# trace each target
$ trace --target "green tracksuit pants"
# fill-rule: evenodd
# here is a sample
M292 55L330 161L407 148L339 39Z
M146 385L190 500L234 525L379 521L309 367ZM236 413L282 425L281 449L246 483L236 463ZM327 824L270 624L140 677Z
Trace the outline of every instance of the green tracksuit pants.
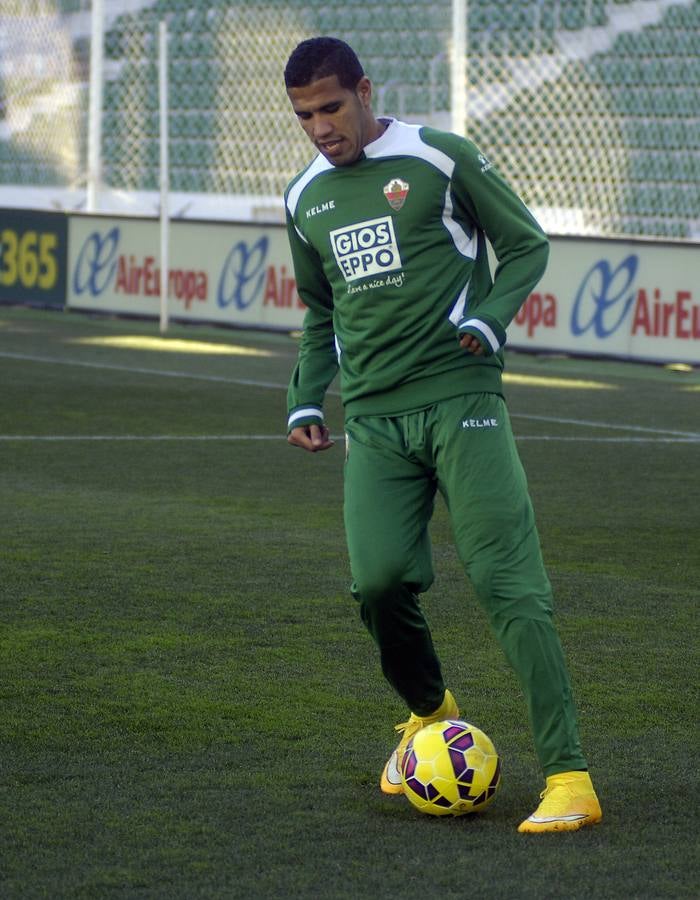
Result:
M355 598L360 602L361 617L378 646L384 675L414 713L428 716L442 703L445 687L440 666L418 598L433 582L432 556L428 528L437 489L442 493L449 511L458 553L496 636L523 689L526 698L537 755L546 776L587 766L580 744L568 673L561 645L552 621L552 591L544 567L526 479L516 448L504 399L497 394L470 394L445 400L423 410L395 416L361 416L348 419L344 514Z

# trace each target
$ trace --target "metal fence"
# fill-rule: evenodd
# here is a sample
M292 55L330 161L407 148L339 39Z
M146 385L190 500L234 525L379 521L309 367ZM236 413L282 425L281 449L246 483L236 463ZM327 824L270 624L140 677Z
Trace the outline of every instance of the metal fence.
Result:
M311 150L292 116L281 79L286 58L298 41L315 34L334 34L353 44L375 86L375 112L466 132L496 163L552 233L698 238L700 225L700 0L536 0L440 0L418 3L299 0L292 2L141 0L0 0L0 195L8 197L17 186L50 203L85 204L89 181L95 186L94 206L113 210L118 201L149 212L157 203L160 172L157 49L158 22L168 22L169 185L179 199L176 215L204 208L233 210L244 197L250 217L275 215L285 183L309 160Z

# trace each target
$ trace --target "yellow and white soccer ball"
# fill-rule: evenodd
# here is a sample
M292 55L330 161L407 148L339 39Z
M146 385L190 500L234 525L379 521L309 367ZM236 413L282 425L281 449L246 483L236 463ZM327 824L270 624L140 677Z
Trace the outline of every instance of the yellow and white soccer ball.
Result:
M451 815L455 816L482 811L492 802L500 784L501 776L500 758L490 738L482 731L473 725L461 720L446 720L430 724L418 731L408 743L401 760L401 775L406 797L421 812L436 816Z

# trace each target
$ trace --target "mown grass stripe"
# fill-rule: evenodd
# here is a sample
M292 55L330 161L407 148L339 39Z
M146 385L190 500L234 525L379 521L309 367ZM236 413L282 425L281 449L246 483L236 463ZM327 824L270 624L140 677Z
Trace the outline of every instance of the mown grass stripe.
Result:
M96 363L79 360L40 356L0 351L0 358L42 363L78 366L82 367L174 378L181 378L240 385L273 390L287 390L288 384L250 379L235 378L217 375L127 366L109 363ZM553 417L520 413L511 413L511 418L520 418L557 424L566 424L581 427L601 428L700 439L700 433L680 431L664 428L655 428L617 423L599 422L569 418ZM339 392L330 389L326 394L339 397Z

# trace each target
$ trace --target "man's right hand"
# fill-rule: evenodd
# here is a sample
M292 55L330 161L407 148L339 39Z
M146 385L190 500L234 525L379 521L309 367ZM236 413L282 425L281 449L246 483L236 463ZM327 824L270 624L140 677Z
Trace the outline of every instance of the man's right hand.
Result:
M334 441L330 440L329 435L329 430L323 425L312 424L298 427L291 430L287 437L288 442L294 446L300 447L308 451L313 453L330 448L334 445Z

